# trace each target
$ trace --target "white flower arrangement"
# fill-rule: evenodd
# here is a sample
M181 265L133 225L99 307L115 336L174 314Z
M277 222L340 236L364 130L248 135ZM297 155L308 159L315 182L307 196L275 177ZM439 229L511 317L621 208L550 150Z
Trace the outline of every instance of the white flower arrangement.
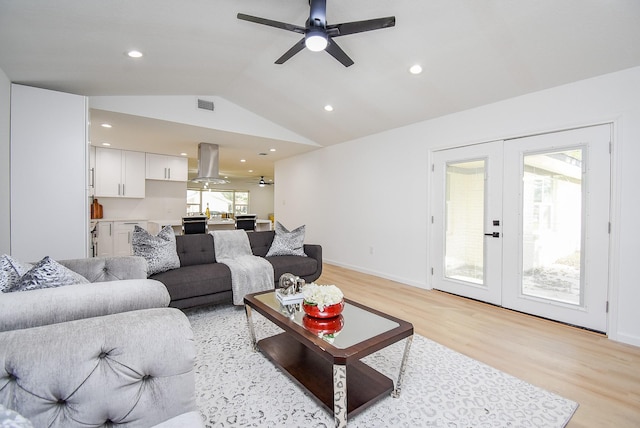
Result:
M343 300L344 296L341 290L336 285L320 285L313 283L306 284L302 289L303 296L304 300L307 304L316 305L320 311L323 311L326 306L328 306L339 303Z

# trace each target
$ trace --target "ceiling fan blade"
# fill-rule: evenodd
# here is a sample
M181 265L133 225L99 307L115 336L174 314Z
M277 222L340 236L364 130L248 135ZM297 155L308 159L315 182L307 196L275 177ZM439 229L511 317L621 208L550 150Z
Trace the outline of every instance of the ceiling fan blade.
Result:
M305 48L305 38L302 38L302 39L288 50L288 51L275 61L275 64L282 64L299 52Z
M395 16L381 18L330 25L327 26L327 34L333 37L341 36L363 32L386 28L395 26Z
M238 13L237 16L238 19L247 21L268 26L286 30L302 34L306 33L305 32L305 28L291 24L286 23L248 15L242 13Z
M354 64L353 60L337 45L335 41L333 41L330 36L328 39L328 44L325 50L332 56L346 67L348 67ZM304 44L304 39L303 42Z

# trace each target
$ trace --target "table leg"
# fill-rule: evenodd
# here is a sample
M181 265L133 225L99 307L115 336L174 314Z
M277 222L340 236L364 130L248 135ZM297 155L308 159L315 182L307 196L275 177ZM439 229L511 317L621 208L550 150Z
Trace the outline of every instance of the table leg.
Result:
M347 380L346 365L341 365L333 364L333 382L334 404L334 420L336 428L345 428L347 425Z
M254 352L258 350L257 345L256 337L253 323L252 318L252 311L250 306L246 304L245 305L245 310L247 321L250 337L252 349Z
M402 384L406 368L406 365L410 349L412 342L413 334L406 339L404 353L403 355L397 382L395 388L392 392L391 396L394 398L398 398L400 396Z

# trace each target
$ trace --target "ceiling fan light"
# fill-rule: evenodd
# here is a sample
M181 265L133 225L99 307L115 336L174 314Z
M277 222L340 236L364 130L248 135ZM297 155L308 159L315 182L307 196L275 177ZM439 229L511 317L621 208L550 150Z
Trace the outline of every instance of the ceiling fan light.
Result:
M324 50L327 46L328 42L326 35L320 31L310 31L305 38L305 44L308 49L312 51L316 52Z

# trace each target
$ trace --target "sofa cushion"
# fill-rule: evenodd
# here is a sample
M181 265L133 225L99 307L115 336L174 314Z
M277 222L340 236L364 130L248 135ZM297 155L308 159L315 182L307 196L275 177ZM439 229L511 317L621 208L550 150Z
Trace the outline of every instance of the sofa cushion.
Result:
M295 275L302 277L314 274L318 268L317 264L318 264L317 260L310 257L290 256L275 256L266 258L272 265L274 269L274 277L277 282L283 273L295 273Z
M156 274L150 277L165 284L172 300L178 300L186 298L211 294L219 292L231 290L231 272L226 264L218 263L184 266L179 269Z
M180 235L176 236L176 248L181 267L204 264L210 264L216 262L212 235L208 234L191 234L187 235Z
M275 236L271 246L265 257L276 256L284 256L289 255L307 257L303 250L305 234L305 224L291 231L286 228L280 223L276 221Z
M133 232L132 241L133 255L144 257L147 261L148 266L147 271L148 275L173 269L180 268L180 261L176 251L176 241L174 232L171 226L166 226L159 232L157 236L152 235L144 229L136 225Z
M86 284L90 282L81 275L69 269L47 256L36 264L11 286L2 291L6 292L25 291L46 288L53 288L67 285L78 284Z
M194 365L197 352L189 320L181 311L170 308L157 308L109 315L26 329L0 333L0 377L3 387L0 391L0 402L13 408L29 419L35 427L67 428L72 427L151 427L186 412L196 411Z

